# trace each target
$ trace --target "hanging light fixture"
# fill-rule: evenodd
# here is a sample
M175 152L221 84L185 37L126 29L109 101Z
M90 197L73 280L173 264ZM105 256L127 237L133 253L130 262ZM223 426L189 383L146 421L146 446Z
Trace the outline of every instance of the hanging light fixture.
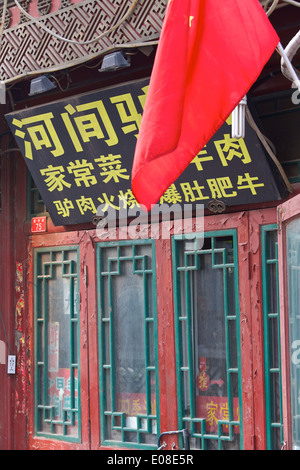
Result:
M123 53L119 51L120 52L114 52L105 56L102 63L101 68L98 70L101 72L107 72L116 71L125 68L130 67L130 62L124 57Z
M31 80L30 87L30 91L29 96L33 96L39 94L44 93L53 89L56 88L56 84L49 79L47 75L43 75L38 77Z
M245 96L240 102L237 106L232 113L232 137L233 139L237 139L244 138L245 136L245 110L247 103L247 97Z
M6 104L6 86L4 81L0 81L0 104Z

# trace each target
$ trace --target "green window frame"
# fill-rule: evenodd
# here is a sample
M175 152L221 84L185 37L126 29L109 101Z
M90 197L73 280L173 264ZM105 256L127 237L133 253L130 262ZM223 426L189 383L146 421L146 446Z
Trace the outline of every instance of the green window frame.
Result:
M208 232L204 233L204 246L200 249L184 235L173 236L173 249L174 290L175 312L176 359L177 377L179 428L188 428L191 440L191 448L212 449L218 449L243 448L243 425L240 341L240 327L238 269L237 234L236 230ZM222 313L218 319L214 320L223 322L223 349L225 357L226 371L224 382L227 386L224 393L227 393L228 407L226 419L218 418L215 431L208 430L207 417L196 409L202 399L195 396L199 378L197 361L200 348L195 352L197 343L196 336L196 330L204 330L207 326L199 320L195 321L196 317L201 319L201 307L199 307L200 317L194 313L198 308L198 296L195 300L195 295L202 295L198 289L199 284L195 283L200 269L204 269L204 276L210 269L212 280L215 275L214 270L218 271L218 285L223 285L223 293L213 293L214 286L207 285L207 293L212 298L222 299ZM238 403L239 413L236 417L236 403ZM231 249L228 249L228 243L231 243ZM229 292L233 292L233 296L229 296ZM229 288L229 276L231 279Z
M281 374L280 333L279 291L278 280L278 257L277 224L270 224L261 227L262 259L262 287L263 309L264 343L265 394L266 406L266 424L267 450L279 450L283 443L282 399Z
M102 242L97 244L97 281L98 303L99 351L100 401L101 429L101 442L105 445L116 445L130 448L153 449L157 448L157 438L159 434L158 358L157 345L156 277L155 262L155 244L153 240L137 240L133 241Z
M27 199L27 216L28 218L39 215L43 215L47 214L47 210L35 183L30 173L27 168L26 173L27 183L26 187Z
M48 437L73 442L80 442L81 436L80 387L80 358L79 297L79 251L77 246L59 246L61 247L39 248L34 250L34 314L35 336L34 346L35 352L35 435Z

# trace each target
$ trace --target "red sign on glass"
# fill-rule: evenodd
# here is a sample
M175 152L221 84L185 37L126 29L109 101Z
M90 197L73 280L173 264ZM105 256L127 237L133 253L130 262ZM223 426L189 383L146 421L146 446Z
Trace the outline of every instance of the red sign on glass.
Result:
M41 217L36 217L32 218L32 222L31 231L34 232L45 232L46 230L46 216L39 216Z

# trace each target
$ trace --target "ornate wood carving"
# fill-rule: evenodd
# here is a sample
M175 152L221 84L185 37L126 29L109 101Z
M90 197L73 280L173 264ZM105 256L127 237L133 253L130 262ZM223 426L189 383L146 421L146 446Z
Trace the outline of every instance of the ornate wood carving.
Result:
M38 0L38 9L41 15L37 20L56 34L76 42L67 42L46 31L35 21L26 16L21 12L19 24L3 31L0 55L0 80L7 82L28 75L66 68L102 55L112 49L131 46L135 43L143 43L158 39L165 11L167 0L139 0L130 16L117 28L109 34L105 34L124 17L133 3L133 0L128 1L120 0L85 0L81 3L71 4L70 0L62 0L61 7L53 13L43 14L51 9L50 0ZM25 11L29 11L28 4L30 0L22 0L21 4ZM85 43L101 35L101 39L95 42ZM25 16L26 21L22 21Z

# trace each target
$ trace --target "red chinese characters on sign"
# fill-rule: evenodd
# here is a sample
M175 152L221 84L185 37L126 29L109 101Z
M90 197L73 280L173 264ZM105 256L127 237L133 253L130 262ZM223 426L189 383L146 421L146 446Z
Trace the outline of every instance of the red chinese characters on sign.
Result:
M124 413L129 416L143 415L147 414L147 399L145 393L118 393L117 398L118 410ZM154 394L151 394L151 414L156 415L156 399Z
M41 217L36 217L32 218L31 230L33 233L40 232L45 232L46 230L46 216L39 216Z
M207 391L210 385L210 379L208 375L205 371L200 371L200 372L197 377L197 384L200 391Z
M70 368L59 368L55 371L48 371L48 397L50 402L49 404L55 407L54 414L56 419L63 419L63 412L68 410L68 414L72 412L72 407L71 390L72 384L70 376ZM78 372L75 368L74 373L74 382L75 416L75 423L79 422L77 413L78 407ZM56 333L52 332L53 335L56 336Z
M199 369L200 372L199 373L197 377L197 385L200 391L207 391L210 385L210 378L206 371L206 358L200 358Z
M197 396L196 400L197 412L197 416L206 419L206 431L210 433L218 433L218 423L219 421L223 422L222 427L222 432L225 434L229 432L229 425L225 423L229 420L228 397L208 396ZM233 397L233 419L235 423L239 422L239 403L237 397ZM234 425L234 433L239 433L239 425ZM200 430L201 425L199 425Z
M232 408L230 411L229 409L227 396L222 396L222 389L224 382L222 378L215 379L211 379L207 371L207 357L199 357L199 371L196 382L199 391L197 394L196 401L197 417L205 419L206 432L211 433L219 433L219 425L221 425L221 433L229 433L230 421L232 424L234 433L239 433L239 401L238 397L233 397L232 402ZM209 393L208 390L217 384L220 395L216 396L213 392ZM201 424L199 424L199 430L201 433Z

